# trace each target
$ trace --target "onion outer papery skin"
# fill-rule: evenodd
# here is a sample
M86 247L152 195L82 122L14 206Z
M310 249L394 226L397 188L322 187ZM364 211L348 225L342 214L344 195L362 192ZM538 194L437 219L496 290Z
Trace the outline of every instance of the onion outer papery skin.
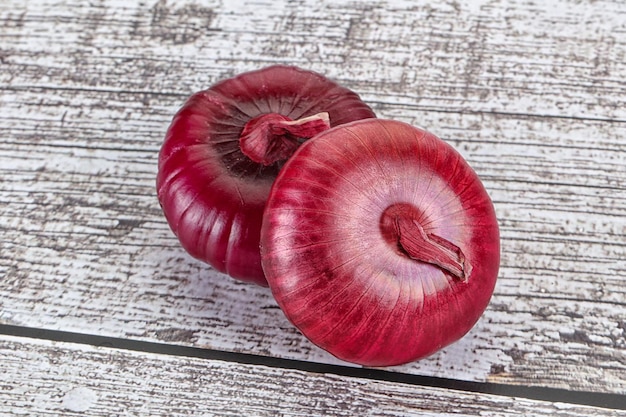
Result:
M284 161L267 166L254 162L243 154L239 146L239 138L247 122L260 115L277 113L294 120L325 112L329 115L331 127L356 120L375 117L373 111L353 92L316 73L289 66L278 65L250 72L219 82L208 89L192 95L174 117L167 133L159 155L159 171L157 177L157 194L168 224L188 253L237 279L267 286L261 265L259 249L260 231L264 206L272 183Z
M261 236L261 251L265 273L274 297L291 322L311 341L340 359L368 366L387 366L401 364L422 358L459 339L471 329L487 306L493 291L498 273L500 252L498 227L492 202L477 175L453 148L431 134L403 123L379 119L354 122L327 131L301 146L284 167L272 187L265 212ZM381 214L393 204L408 204L418 209L424 230L444 238L461 248L472 269L466 280L460 280L430 264L416 261L405 256L382 235Z

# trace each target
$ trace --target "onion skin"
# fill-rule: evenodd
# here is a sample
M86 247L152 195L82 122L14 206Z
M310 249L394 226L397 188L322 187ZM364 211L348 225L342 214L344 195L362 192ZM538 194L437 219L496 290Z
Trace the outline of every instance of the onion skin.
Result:
M285 165L273 185L266 207L261 235L263 267L272 293L289 320L311 341L342 360L369 366L387 366L407 363L427 356L464 336L483 314L493 292L498 272L500 255L499 232L493 204L477 175L453 148L430 133L400 122L376 119L353 122L327 131L301 146ZM384 213L391 207L411 207L426 235L431 234L451 248L461 248L465 272L454 275L434 264L414 259L395 241Z
M263 163L255 162L243 153L239 142L241 134L249 121L261 115L275 113L294 120L324 112L328 113L331 127L356 120L375 117L373 111L353 92L316 73L289 66L272 66L222 81L205 90L192 95L175 116L168 130L159 155L157 182L158 198L170 227L188 253L237 279L267 286L260 260L259 243L263 209L272 183L284 161L280 160Z

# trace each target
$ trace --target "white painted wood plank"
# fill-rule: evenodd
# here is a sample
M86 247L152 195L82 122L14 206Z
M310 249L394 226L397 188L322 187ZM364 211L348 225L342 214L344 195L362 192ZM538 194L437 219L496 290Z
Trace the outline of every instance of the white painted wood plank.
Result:
M61 121L35 121L37 115L55 111L54 105L18 106L28 118L14 128L7 119L0 119L12 140L0 145L0 166L4 167L0 195L5 203L3 249L11 255L0 262L6 276L0 286L0 318L6 323L194 345L327 362L335 360L313 347L286 322L267 290L235 283L185 256L166 226L154 194L154 178L160 129L144 125L145 137L155 137L146 150L117 139L118 131L104 128L122 105L109 96L109 111L102 116L97 109L85 108L83 116ZM604 123L551 119L537 120L489 118L482 116L421 113L411 109L384 108L392 115L426 120L461 149L483 177L494 198L502 227L503 265L495 296L485 317L467 338L429 359L403 368L407 372L483 381L492 380L624 393L624 267L625 189L618 184L610 195L602 187L603 175L623 162L624 154ZM101 93L69 93L55 99L67 100L56 112ZM563 165L571 164L570 159L578 164L579 173L588 170L588 176L557 176ZM520 124L528 133L518 153L510 150L519 134ZM476 141L470 132L479 118L483 137ZM623 183L625 176L616 170L616 181ZM623 125L614 125L613 133L624 131ZM523 171L509 169L519 165L527 166ZM43 138L41 128L50 134Z
M428 4L421 2L273 2L269 9L252 2L206 2L203 8L186 3L133 6L126 3L40 2L7 2L2 5L0 96L0 227L3 233L0 243L0 320L4 323L184 344L325 362L336 361L309 344L286 321L265 289L237 284L190 259L179 248L162 218L154 192L156 155L169 120L186 95L226 75L278 61L304 65L331 75L362 93L383 117L395 118L426 127L455 145L478 171L494 199L502 228L503 262L495 297L483 320L466 338L428 359L399 369L406 372L480 381L497 381L593 391L626 393L626 313L624 275L626 268L626 117L622 105L626 68L624 32L625 6L620 2L561 2L545 7L511 1Z
M120 415L143 416L165 415L174 417L191 415L216 416L423 416L431 415L448 416L565 416L570 417L625 416L625 411L500 396L361 379L357 378L204 359L161 355L46 341L0 336L0 353L5 377L0 394L3 416L31 414L41 416L65 415L100 416Z
M19 71L2 72L0 80L16 86L39 86L189 94L218 78L274 62L287 62L307 66L352 85L370 100L442 110L485 111L626 120L623 102L626 67L626 6L619 0L586 1L556 0L543 4L514 0L469 0L434 2L401 0L356 2L311 0L262 2L253 0L157 2L139 5L117 0L99 2L44 0L26 3L18 0L3 1L5 19L3 61L18 67Z

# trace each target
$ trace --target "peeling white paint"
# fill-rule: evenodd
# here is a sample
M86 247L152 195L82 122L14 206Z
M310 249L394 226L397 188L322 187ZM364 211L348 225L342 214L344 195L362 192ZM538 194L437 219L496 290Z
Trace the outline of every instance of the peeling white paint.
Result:
M65 394L62 400L62 406L68 410L78 412L83 412L95 405L98 399L97 393L92 389L85 387L78 387L71 390Z

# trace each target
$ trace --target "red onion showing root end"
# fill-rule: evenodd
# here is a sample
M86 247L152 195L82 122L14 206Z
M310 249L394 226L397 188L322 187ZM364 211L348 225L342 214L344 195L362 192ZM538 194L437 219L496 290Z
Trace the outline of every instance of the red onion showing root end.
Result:
M331 127L361 119L376 117L371 109L353 92L316 73L286 66L275 66L243 74L221 82L204 91L194 94L176 115L169 128L159 156L159 170L157 180L158 197L169 225L184 247L191 255L208 263L218 270L239 279L267 286L260 262L259 241L263 210L272 183L282 165L302 142Z
M494 289L499 265L499 231L492 202L477 175L453 148L430 133L399 122L373 119L354 122L325 131L302 145L284 166L272 187L265 211L261 236L262 263L272 293L288 318L314 343L343 360L370 366L396 365L422 358L459 339L471 329L486 308Z

